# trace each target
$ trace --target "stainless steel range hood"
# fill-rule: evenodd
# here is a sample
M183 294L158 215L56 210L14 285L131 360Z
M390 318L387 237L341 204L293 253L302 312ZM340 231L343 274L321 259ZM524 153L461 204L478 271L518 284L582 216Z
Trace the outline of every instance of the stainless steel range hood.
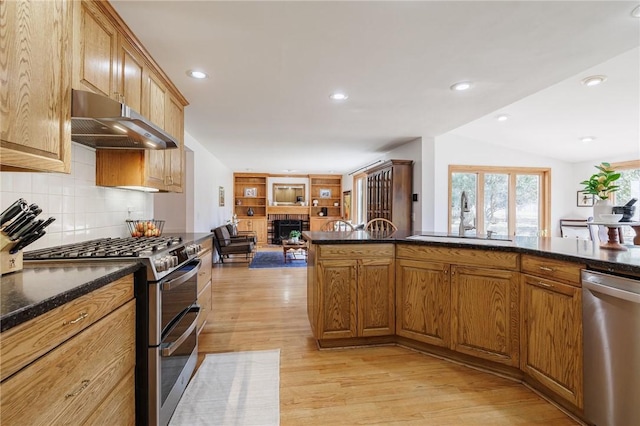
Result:
M174 138L126 105L113 100L107 97L86 91L72 90L71 133L72 141L99 149L170 149L178 147L178 143Z

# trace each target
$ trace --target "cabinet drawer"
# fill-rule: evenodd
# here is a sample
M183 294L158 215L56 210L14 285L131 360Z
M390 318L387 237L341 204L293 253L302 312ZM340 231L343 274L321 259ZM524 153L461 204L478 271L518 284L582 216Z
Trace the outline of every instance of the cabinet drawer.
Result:
M68 424L82 424L97 408L120 382L129 374L135 365L135 301L132 300L112 313L3 382L0 403L3 425ZM110 424L117 424L120 413L112 411Z
M343 244L337 244L335 245L318 245L318 255L320 259L350 259L368 257L394 257L394 244Z
M409 244L397 244L397 257L414 260L422 260L449 263L454 263L460 265L480 266L484 267L514 270L519 270L519 255L515 253L475 249L465 249L429 246L424 246Z
M534 256L528 255L522 255L522 272L533 275L545 278L564 281L577 286L581 286L581 269L585 269L585 265L577 263L570 262Z
M198 304L201 308L198 318L198 326L198 334L207 321L207 317L212 310L212 287L210 281L198 295Z
M0 380L4 380L24 366L28 364L86 328L134 297L133 275L129 275L94 291L71 301L61 306L24 323L12 328L1 335L0 357L2 361L0 368Z
M208 251L208 252L201 256L200 257L202 263L197 276L197 290L199 294L205 286L211 281L212 275L212 251Z

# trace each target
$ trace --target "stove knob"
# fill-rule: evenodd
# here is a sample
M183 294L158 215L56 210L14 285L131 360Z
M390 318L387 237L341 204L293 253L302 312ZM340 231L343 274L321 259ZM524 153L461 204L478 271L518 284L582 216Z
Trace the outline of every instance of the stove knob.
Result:
M179 263L179 261L178 256L173 255L175 256L170 256L171 266L173 267L177 267Z
M166 270L165 263L162 258L155 260L154 264L157 272L161 272Z

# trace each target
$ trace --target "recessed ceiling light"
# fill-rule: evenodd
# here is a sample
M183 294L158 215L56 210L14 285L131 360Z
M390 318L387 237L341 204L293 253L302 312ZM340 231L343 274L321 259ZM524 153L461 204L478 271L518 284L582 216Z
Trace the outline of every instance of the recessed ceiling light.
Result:
M335 92L330 95L330 99L340 101L348 99L348 95L344 93L340 92Z
M606 81L607 77L603 75L593 75L595 76L590 76L585 78L581 81L583 85L590 87L599 85L605 81Z
M584 136L580 138L580 141L584 143L588 143L593 142L596 138L592 136Z
M510 117L509 115L505 114L501 114L497 116L496 115L496 120L502 122L507 121Z
M638 6L637 6L632 10L631 15L632 16L636 18L640 18L640 5Z
M187 73L188 76L197 79L204 79L208 78L208 75L204 72L196 70L188 70Z
M451 90L456 91L464 91L470 89L472 86L471 82L467 81L463 81L455 83L451 86L450 87Z

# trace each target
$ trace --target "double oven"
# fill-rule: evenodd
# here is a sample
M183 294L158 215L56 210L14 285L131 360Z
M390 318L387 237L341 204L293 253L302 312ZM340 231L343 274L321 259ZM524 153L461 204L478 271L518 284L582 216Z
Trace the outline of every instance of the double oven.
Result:
M197 276L202 262L196 257L201 247L197 244L184 242L181 238L167 237L149 238L109 238L32 251L24 253L25 262L82 261L138 260L145 266L135 277L136 309L136 416L138 425L167 425L196 367L198 347L197 334L197 321L200 309L197 303Z

